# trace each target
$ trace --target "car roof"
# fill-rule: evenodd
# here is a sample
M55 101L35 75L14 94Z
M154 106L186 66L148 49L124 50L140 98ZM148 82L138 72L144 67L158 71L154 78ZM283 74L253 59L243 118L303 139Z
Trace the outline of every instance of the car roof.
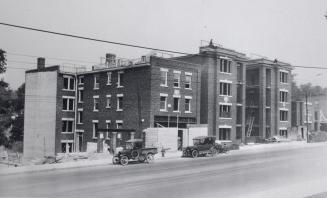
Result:
M212 138L217 138L214 136L196 136L198 137L194 137L193 140L195 139L199 139Z
M141 139L131 139L129 140L125 141L129 143L138 142L143 142L143 140Z

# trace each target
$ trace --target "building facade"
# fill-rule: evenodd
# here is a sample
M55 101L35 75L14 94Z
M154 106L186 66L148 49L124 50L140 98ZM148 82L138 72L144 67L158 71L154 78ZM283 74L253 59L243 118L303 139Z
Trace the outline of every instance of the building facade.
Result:
M254 137L265 138L277 135L287 137L291 127L291 74L292 66L289 64L277 61L278 60L273 61L265 59L258 59L256 60L252 60L247 64L246 89L246 96L247 100L246 105L247 135L249 137Z
M245 89L246 67L247 57L242 53L215 45L212 42L208 45L200 47L200 52L196 54L177 58L177 59L201 65L201 91L200 124L208 124L208 134L215 137L219 140L230 140L236 143L245 142Z
M27 157L31 154L35 157L35 150L40 151L39 156L78 151L86 151L88 143L97 143L97 130L102 129L118 129L123 132L105 133L105 139L109 145L114 141L117 146L123 145L125 140L132 138L142 138L142 130L151 127L173 127L186 128L186 125L199 123L200 93L201 79L198 65L175 60L156 57L143 57L139 60L132 60L118 59L112 54L107 54L106 64L94 66L92 71L84 71L66 72L61 66L44 67L44 59L38 62L38 69L26 71L26 98L25 131L24 150ZM38 139L38 144L33 146L32 142ZM124 133L125 129L130 133ZM41 145L45 145L43 150Z

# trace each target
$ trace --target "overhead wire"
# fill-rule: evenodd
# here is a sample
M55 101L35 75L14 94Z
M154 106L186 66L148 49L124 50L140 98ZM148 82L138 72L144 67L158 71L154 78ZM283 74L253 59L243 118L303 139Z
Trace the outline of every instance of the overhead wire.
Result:
M0 25L2 25L10 27L22 29L34 31L51 34L57 35L74 38L99 42L106 43L123 46L137 48L151 50L155 50L155 51L171 53L183 55L196 55L201 56L201 54L195 54L184 52L174 50L170 50L157 48L139 45L131 44L120 42L106 40L94 38L83 36L65 33L63 33L47 30L36 28L29 27L0 22ZM327 69L327 67L304 66L300 65L292 65L292 67L302 68L311 69L323 69L323 70Z

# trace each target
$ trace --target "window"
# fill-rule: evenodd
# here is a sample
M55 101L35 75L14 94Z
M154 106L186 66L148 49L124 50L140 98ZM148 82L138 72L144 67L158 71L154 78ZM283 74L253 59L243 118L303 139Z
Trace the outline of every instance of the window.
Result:
M288 92L284 91L280 91L280 102L288 102Z
M123 73L124 72L118 72L118 78L117 87L123 87L124 82Z
M97 138L98 123L98 120L94 120L92 121L93 123L93 137L94 139Z
M220 95L227 96L231 96L231 83L220 82Z
M123 109L123 94L117 94L117 111L122 111Z
M231 130L230 128L219 128L219 140L230 140L230 136Z
M186 73L185 76L185 89L191 89L192 74L193 73Z
M174 97L173 100L173 111L178 112L179 112L179 103L180 99L176 97Z
M116 120L116 128L118 129L122 129L123 127L123 121L121 120Z
M73 131L73 120L62 120L62 133L72 133Z
M73 77L71 76L64 76L64 90L73 90L71 91L75 90L75 81Z
M280 121L288 121L288 111L286 110L280 110Z
M106 129L110 129L111 127L111 121L110 120L106 120ZM108 139L109 139L109 134L108 136L109 133L108 132L105 134L105 138Z
M79 85L83 85L84 83L84 76L79 76L78 80L79 78Z
M94 89L99 89L99 76L98 75L94 75Z
M163 86L167 86L167 79L168 73L168 69L162 68L160 68L160 85Z
M61 152L64 153L69 153L73 152L73 142L70 140L62 140L61 143Z
M111 95L107 95L106 98L106 108L111 108Z
M231 106L229 105L220 105L220 114L219 116L223 118L231 118Z
M288 136L288 133L286 129L280 129L279 131L279 135L285 138L289 137Z
M113 73L109 72L107 74L107 85L111 85L112 81L112 74Z
M288 73L284 72L280 72L280 82L283 83L288 83Z
M181 72L179 71L174 71L174 87L179 88L180 86L180 78Z
M169 95L164 94L160 94L160 111L167 111L167 96Z
M78 113L78 124L82 124L83 122L83 110L80 110L79 108Z
M94 106L93 111L99 111L99 96L94 96L93 98L94 102Z
M185 111L186 113L190 113L191 111L191 98L186 98L185 96Z
M74 111L74 98L64 97L63 98L63 111Z
M230 70L231 65L231 61L226 59L221 59L220 62L220 72L227 73L231 73L231 68Z
M78 90L78 101L79 103L83 103L84 95L83 94L84 90Z

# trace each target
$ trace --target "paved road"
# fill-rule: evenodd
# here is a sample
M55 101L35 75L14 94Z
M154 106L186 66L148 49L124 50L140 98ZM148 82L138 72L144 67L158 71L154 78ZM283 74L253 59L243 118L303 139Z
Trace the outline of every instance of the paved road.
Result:
M132 164L124 167L120 166L108 166L27 173L14 175L0 176L0 197L107 197L134 198L139 197L164 198L185 197L280 197L302 197L327 193L327 144L318 146L293 149L285 149L281 151L266 151L255 153L228 155L222 155L212 158L162 160L152 164Z

